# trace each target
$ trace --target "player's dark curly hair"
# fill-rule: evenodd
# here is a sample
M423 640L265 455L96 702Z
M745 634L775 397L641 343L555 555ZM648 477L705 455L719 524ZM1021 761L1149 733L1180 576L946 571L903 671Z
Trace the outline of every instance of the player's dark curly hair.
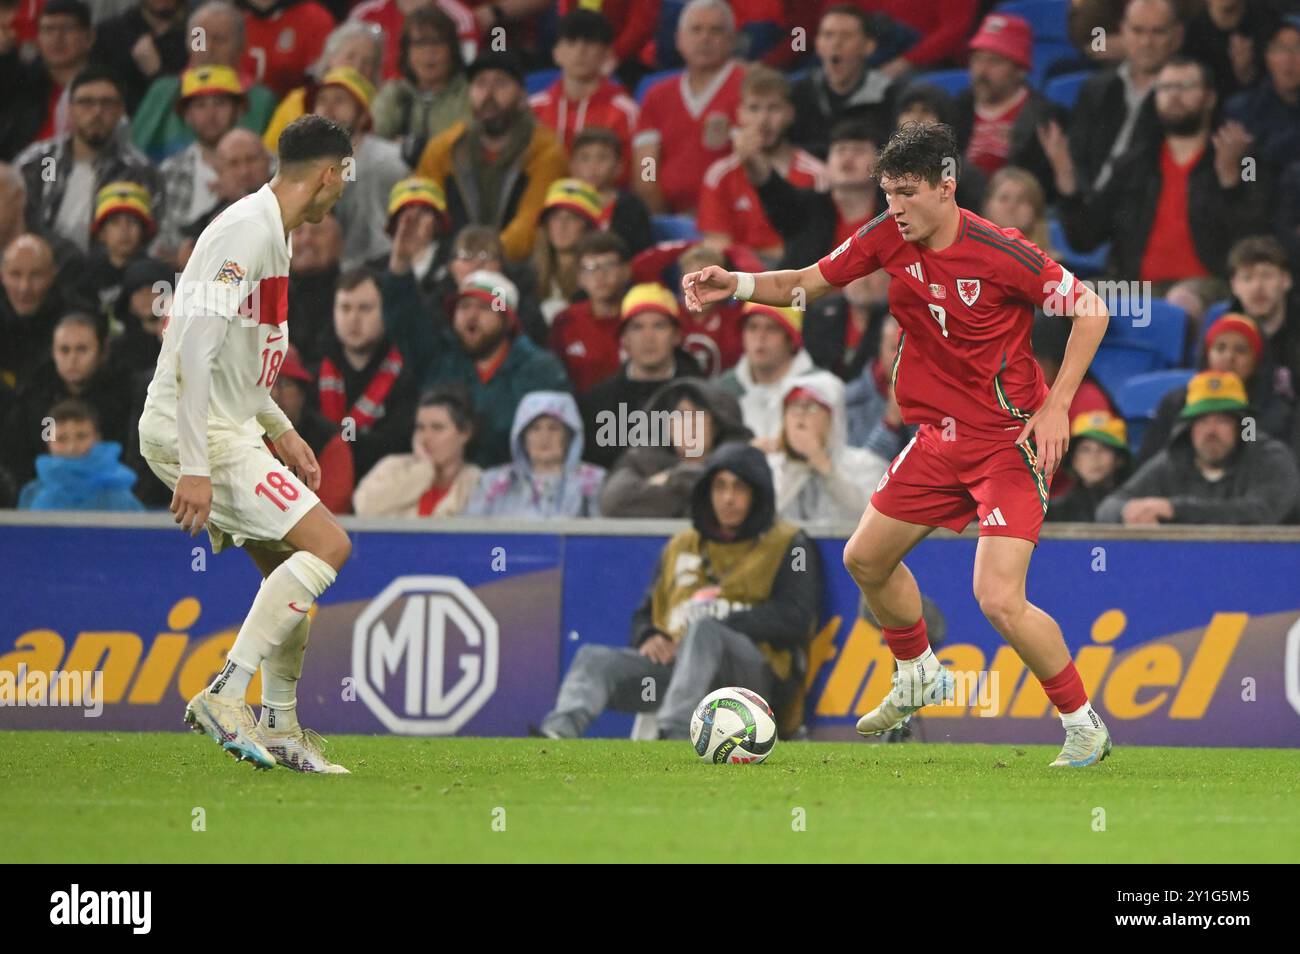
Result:
M945 175L958 179L960 171L960 154L952 127L945 123L906 122L892 135L877 159L875 174L877 179L887 176L891 178L919 177L936 187Z
M353 155L351 135L340 125L322 116L309 113L288 124L280 135L278 143L278 154L282 164L296 164L324 158L340 160Z

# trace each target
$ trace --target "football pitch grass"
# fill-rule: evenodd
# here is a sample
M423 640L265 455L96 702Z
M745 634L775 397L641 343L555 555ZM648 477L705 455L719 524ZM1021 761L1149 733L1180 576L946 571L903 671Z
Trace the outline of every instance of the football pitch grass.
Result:
M326 751L354 774L340 777L303 776L280 768L261 773L224 755L211 740L187 733L4 732L0 734L0 844L7 862L496 862L523 861L674 862L1283 862L1300 858L1300 754L1293 750L1117 747L1105 764L1085 770L1048 769L1056 747L951 744L781 743L763 765L714 766L701 763L685 742L632 742L624 740L463 739L339 736Z

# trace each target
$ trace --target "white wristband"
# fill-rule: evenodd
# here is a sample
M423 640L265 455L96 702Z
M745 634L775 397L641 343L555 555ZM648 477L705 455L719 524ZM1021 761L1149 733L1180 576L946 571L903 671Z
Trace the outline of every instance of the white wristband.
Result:
M737 287L733 297L743 301L747 301L751 299L754 293L755 287L755 277L753 273L745 272L735 272L737 283Z

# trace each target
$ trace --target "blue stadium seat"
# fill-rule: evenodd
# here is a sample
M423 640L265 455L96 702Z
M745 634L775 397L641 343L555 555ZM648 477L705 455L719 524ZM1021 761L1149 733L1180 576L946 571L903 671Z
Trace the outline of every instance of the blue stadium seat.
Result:
M1054 77L1045 83L1044 93L1048 99L1068 110L1073 110L1083 83L1092 75L1091 71L1084 70Z
M1087 63L1082 54L1069 42L1053 40L1041 41L1035 40L1032 50L1032 66L1029 76L1030 85L1036 89L1043 90L1050 76L1054 76L1066 70L1075 71L1086 67Z
M527 94L531 96L548 88L560 75L562 71L558 68L534 71L525 76L525 86Z
M1054 216L1049 216L1048 222L1049 242L1057 252L1061 262L1079 277L1088 278L1099 275L1104 271L1111 247L1109 243L1105 243L1088 252L1077 251L1071 248L1068 242L1061 222Z
M1060 41L1068 40L1068 22L1069 0L1009 0L996 6L994 12L1020 16L1029 23L1033 32L1033 39L1035 43L1047 40Z
M1160 356L1163 367L1178 367L1183 365L1186 345L1187 315L1182 308L1163 299L1154 299L1144 303L1146 314L1137 316L1131 302L1121 301L1108 302L1112 312L1106 339L1140 345L1156 352Z
M1090 370L1105 390L1111 394L1116 394L1128 379L1160 368L1162 361L1160 354L1153 349L1128 341L1103 340L1092 363Z
M663 79L676 76L683 71L679 69L672 69L648 74L639 81L635 93L635 98L638 104L643 103L646 95L651 86Z
M700 235L695 218L689 215L653 215L652 220L652 237L655 242L698 239Z
M949 69L922 73L909 80L908 85L921 84L933 85L943 89L954 97L968 89L970 84L969 74L966 69Z
M1117 409L1126 422L1129 445L1135 454L1140 448L1145 430L1153 418L1160 401L1170 392L1185 386L1195 372L1191 369L1177 368L1150 372L1133 376L1124 382L1115 395Z
M1177 368L1155 371L1139 374L1125 381L1114 396L1118 411L1127 420L1148 420L1153 417L1161 399L1171 391L1185 386L1195 373L1193 369Z

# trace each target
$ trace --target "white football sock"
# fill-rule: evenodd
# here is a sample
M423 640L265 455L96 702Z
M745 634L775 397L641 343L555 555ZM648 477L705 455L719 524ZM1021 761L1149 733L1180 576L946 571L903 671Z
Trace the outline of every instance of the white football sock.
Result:
M1064 727L1080 727L1099 728L1102 723L1091 706L1090 702L1085 702L1080 708L1070 713L1060 713L1060 717Z
M247 668L232 659L228 658L220 671L209 686L208 690L219 696L242 699L253 676L255 671Z
M262 662L262 712L259 722L263 727L280 731L297 727L296 708L296 687L301 676L310 627L310 617L303 617L281 645L273 648L271 652Z
M287 732L298 728L298 722L296 712L296 703L288 707L273 707L264 702L258 723L260 727L277 732Z
M931 678L941 669L941 664L931 648L927 648L923 655L907 660L897 660L897 665L901 680L922 682Z
M314 602L335 580L336 574L331 566L307 551L297 551L271 573L264 581L228 655L241 666L255 671L277 646L282 645L307 614Z

